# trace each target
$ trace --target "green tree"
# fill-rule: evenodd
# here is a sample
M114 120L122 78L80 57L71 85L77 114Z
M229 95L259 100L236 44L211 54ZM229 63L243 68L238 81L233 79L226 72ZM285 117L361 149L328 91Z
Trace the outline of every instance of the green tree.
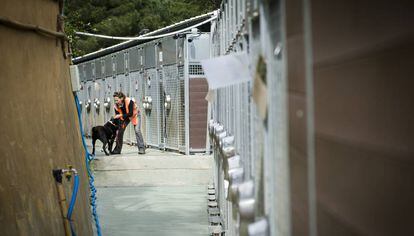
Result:
M218 9L221 1L215 0L71 0L66 2L65 9L66 20L65 21L65 30L70 40L74 57L79 56L119 43L121 41L74 35L76 31L93 33L116 36L137 36L144 28L152 31L191 17L209 12L213 10Z

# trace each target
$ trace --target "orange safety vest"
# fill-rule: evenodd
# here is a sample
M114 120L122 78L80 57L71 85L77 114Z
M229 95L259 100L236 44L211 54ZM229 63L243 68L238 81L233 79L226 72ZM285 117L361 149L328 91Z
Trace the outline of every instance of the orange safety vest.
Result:
M138 108L136 104L134 102L133 113L132 117L129 117L130 120L133 125L138 125L138 120L137 116L138 112ZM126 103L124 104L126 107L126 112L128 115L129 111L129 105L131 101L131 99L127 97L124 101ZM122 110L122 109L115 104L114 108L118 111L119 114L123 115ZM124 120L122 116L121 115L121 120Z

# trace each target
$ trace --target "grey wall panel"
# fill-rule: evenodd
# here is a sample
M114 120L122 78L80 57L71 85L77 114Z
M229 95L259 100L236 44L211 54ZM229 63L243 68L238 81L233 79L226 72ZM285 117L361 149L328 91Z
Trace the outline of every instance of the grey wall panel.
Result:
M92 64L91 66L92 62L90 61L88 62L86 62L85 65L84 69L85 71L85 76L87 81L91 81L93 80L92 73Z
M99 58L95 60L95 78L100 79L98 78L102 78L104 77L103 74L102 62L101 58Z
M112 59L111 55L107 55L109 56L104 57L105 63L105 77L109 77L113 75L112 68L113 67L112 63Z
M96 78L96 70L95 63L96 65L96 60L92 60L91 63L91 71L92 79L95 80Z
M124 56L125 66L124 64L125 72L126 75L129 74L130 66L129 58L129 54L128 50L125 50Z
M117 55L118 54L115 53L111 54L111 62L112 60L111 66L112 76L115 78L117 75L116 68L117 70Z
M138 56L139 68L142 72L142 70L144 67L145 59L144 50L141 46L138 50L139 58Z
M177 59L177 49L176 45L177 43L175 39L171 38L168 38L162 41L163 55L163 63L164 65L175 64Z
M161 40L161 39L154 42L155 46L156 56L156 63L158 70L163 64L163 43L162 45Z
M135 47L128 49L129 61L129 70L130 72L139 70L140 68L140 54L141 52L138 47Z
M84 65L83 63L81 64L76 65L78 66L80 81L82 82L86 81L86 78L84 69Z
M155 45L152 43L148 43L150 44L146 44L144 48L144 68L152 68L156 66Z
M124 51L122 51L117 53L116 54L116 73L117 75L122 74L126 73L125 72L125 60Z

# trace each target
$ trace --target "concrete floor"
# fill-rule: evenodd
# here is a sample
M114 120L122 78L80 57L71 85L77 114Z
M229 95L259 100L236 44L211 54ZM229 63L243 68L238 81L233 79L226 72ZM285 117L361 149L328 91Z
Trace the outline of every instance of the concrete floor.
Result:
M175 153L165 152L148 148L146 155L138 155L136 147L124 145L123 154L106 157L99 146L96 155L97 159L93 164L95 172L96 185L98 192L98 210L103 235L152 235L156 236L193 235L208 235L207 196L207 186L211 179L212 171L212 156L200 155L193 155L187 156Z

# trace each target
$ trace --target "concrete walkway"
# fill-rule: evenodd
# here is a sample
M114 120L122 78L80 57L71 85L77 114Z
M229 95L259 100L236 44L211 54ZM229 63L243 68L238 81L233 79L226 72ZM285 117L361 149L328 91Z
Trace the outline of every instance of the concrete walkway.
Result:
M188 156L151 149L147 149L147 155L137 155L137 148L125 145L122 155L105 156L103 152L98 151L102 148L98 146L96 155L97 159L93 164L95 171L96 185L98 192L98 211L101 223L103 235L152 235L156 236L193 235L208 235L208 218L206 210L207 185L210 181L211 177L212 157L204 155L192 155Z

